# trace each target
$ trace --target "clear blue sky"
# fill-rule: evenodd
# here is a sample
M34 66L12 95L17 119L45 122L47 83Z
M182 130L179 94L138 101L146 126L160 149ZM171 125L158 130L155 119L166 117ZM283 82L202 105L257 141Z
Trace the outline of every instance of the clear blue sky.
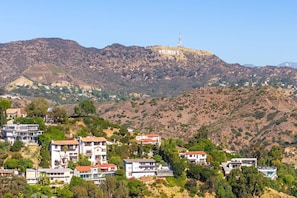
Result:
M37 38L46 38L55 37L74 40L83 46L101 48L114 43L118 43L128 46L135 45L145 47L155 45L176 46L178 41L179 33L181 33L183 45L189 48L207 50L213 53L228 63L252 64L261 66L268 65L277 65L285 61L297 62L297 0L174 0L111 0L105 1L95 0L91 1L71 0L3 0L0 5L0 43Z

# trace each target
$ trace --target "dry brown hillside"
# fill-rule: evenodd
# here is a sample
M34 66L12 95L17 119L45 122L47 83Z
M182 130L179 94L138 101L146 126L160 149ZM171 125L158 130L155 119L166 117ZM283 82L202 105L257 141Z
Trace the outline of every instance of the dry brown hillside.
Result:
M271 87L251 88L225 88L218 87L214 88L200 88L185 93L177 97L170 98L150 99L152 98L140 99L124 102L99 104L98 109L99 115L105 118L133 128L139 129L144 132L155 132L161 134L164 138L175 137L185 139L190 137L203 125L208 126L210 133L210 137L215 143L220 144L227 148L239 149L244 145L259 141L265 145L270 146L274 144L288 145L295 144L297 129L297 104L291 97L292 93L282 89L276 89Z

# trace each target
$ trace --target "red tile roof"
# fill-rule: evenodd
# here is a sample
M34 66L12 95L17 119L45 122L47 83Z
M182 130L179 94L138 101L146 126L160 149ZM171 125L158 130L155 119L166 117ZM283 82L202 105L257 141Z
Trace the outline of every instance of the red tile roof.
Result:
M105 169L109 167L116 167L116 165L114 164L97 164L97 167L100 168Z
M157 141L152 139L146 138L144 139L139 140L136 142L141 142L154 143Z
M52 140L51 144L56 145L77 145L80 143L76 140L60 140L56 141Z
M86 172L91 170L91 166L77 166L76 169L77 171L82 172Z
M186 155L197 154L205 155L206 153L203 151L190 151L185 153Z
M82 140L80 141L85 142L102 142L107 140L103 137L85 137L80 139Z

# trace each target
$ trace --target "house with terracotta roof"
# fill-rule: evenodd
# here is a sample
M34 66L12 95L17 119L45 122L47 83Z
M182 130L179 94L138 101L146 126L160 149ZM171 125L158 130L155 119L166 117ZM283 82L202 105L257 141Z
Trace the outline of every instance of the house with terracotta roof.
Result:
M94 165L99 163L100 164L106 164L107 162L106 152L107 148L107 142L105 138L103 137L87 136L89 137L79 137L78 142L79 140L79 150L80 154L82 154L86 156L88 156L89 160Z
M95 165L100 169L101 172L106 172L106 173L110 172L114 172L118 170L117 166L114 164L99 164Z
M161 144L161 136L157 134L141 134L136 136L136 140L138 144L149 144L156 145L160 146Z
M185 152L184 155L180 155L183 156L192 163L197 164L206 164L207 154L203 151L187 151L189 152Z
M79 142L76 140L62 140L56 141L52 140L50 145L51 157L51 167L56 169L57 168L66 168L68 167L68 163L71 159L73 162L77 162L79 157Z
M110 176L114 176L115 171L117 170L117 166L114 164L96 164L98 165L90 166L77 166L74 171L74 175L77 177L79 177L85 180L89 180L94 181L95 184L97 185L101 184L101 182L106 180L106 177Z
M7 119L12 120L18 117L25 117L27 116L27 112L26 112L25 108L8 108L7 110L6 108L6 113Z

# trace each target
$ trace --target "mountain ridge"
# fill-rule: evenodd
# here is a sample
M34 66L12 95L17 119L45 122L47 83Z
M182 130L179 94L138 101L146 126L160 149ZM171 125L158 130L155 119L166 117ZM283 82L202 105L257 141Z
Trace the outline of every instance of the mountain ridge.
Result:
M118 93L135 93L159 97L177 95L193 88L207 86L260 86L264 84L272 84L279 86L297 85L297 80L296 69L285 67L280 68L269 66L258 68L245 67L238 64L228 64L215 55L204 50L196 50L178 47L154 46L145 47L133 46L126 46L119 44L112 44L101 49L93 48L86 48L71 40L66 40L58 38L39 38L31 40L10 42L0 45L0 72L2 76L0 80L0 86L5 86L22 76L41 84L50 85L65 81L72 85L83 85Z

